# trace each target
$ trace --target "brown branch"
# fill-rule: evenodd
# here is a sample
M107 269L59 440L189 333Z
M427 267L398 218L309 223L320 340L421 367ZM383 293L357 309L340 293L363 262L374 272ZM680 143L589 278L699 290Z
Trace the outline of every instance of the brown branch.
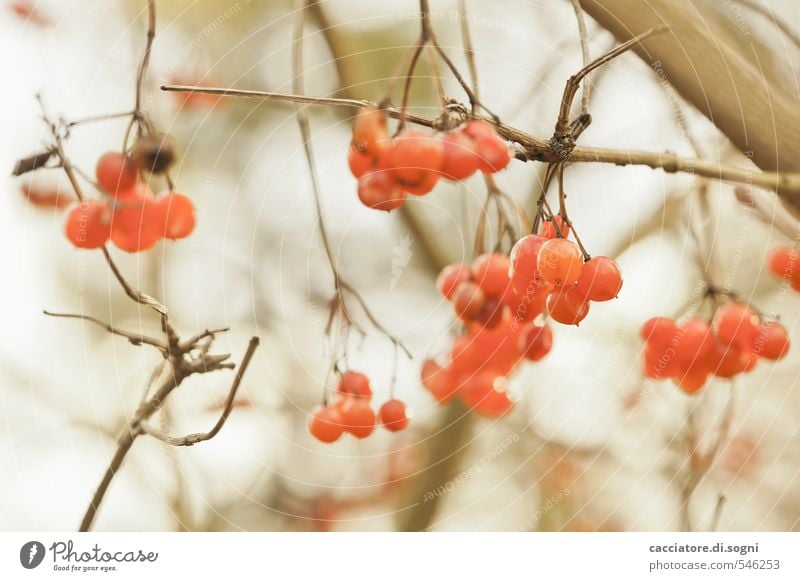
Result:
M588 67L591 61L588 42L588 34L584 15L580 0L570 0L576 17L578 26L582 55L583 67ZM587 77L587 82L583 84L581 99L581 115L585 116L589 114L589 106L591 86Z
M342 312L354 326L364 332L363 328L348 316L343 291L349 292L361 306L370 323L393 343L401 348L410 358L412 354L399 340L386 330L373 314L360 294L352 285L343 279L338 269L329 235L323 217L323 211L321 199L321 190L313 154L310 125L305 109L295 106L295 114L301 134L305 156L311 179L317 222L326 256L334 279L335 290L342 307ZM309 5L313 0L301 0L302 6L298 13L295 25L292 59L293 73L293 92L299 96L304 92L303 37L306 11ZM339 100L349 104L360 103L359 108L366 103L350 99ZM304 101L294 100L296 104Z
M682 157L670 152L655 152L576 146L567 157L568 162L592 162L626 166L631 165L644 166L670 173L687 173L733 183L747 184L775 191L782 197L800 194L800 173L775 173L724 165L693 158ZM377 106L374 102L363 100L312 97L263 91L174 85L161 86L164 91L196 93L332 106L340 106L358 108L366 106ZM556 149L547 140L529 134L506 124L501 123L495 126L499 134L505 139L519 145L516 156L523 161L538 161L551 162L560 161ZM407 113L406 120L422 126L433 127L434 119ZM398 119L401 114L397 108L388 108L383 111L391 118Z
M208 432L195 433L180 437L174 437L164 433L150 426L143 420L141 425L144 432L172 446L191 446L211 439L217 435L224 425L230 414L243 377L259 344L259 337L252 337L238 369L224 404L222 414L214 426Z
M60 318L77 319L91 322L105 329L112 334L126 338L132 344L136 346L144 344L155 347L166 354L168 346L161 340L143 335L137 334L122 330L89 315L51 312L47 310L43 310L44 314L51 317Z
M644 40L655 34L668 30L665 26L659 25L644 32L619 45L591 62L567 80L561 103L554 137L558 139L572 135L570 124L570 113L575 96L582 82L591 72L636 46Z

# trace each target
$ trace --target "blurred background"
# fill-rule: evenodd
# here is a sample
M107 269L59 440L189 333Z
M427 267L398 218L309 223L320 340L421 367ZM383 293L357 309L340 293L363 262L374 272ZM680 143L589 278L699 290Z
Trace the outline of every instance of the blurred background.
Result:
M486 420L457 408L441 408L418 383L421 360L445 352L457 328L451 308L435 291L435 276L449 262L469 259L485 188L480 178L444 184L390 216L361 206L346 162L353 110L309 107L326 220L339 266L387 328L409 346L415 358L399 357L395 392L414 409L411 427L396 435L383 430L361 442L347 436L332 446L316 442L307 432L308 415L330 383L331 356L322 339L334 286L317 228L310 182L292 104L162 93L160 84L179 83L291 92L291 42L295 5L287 1L170 0L158 3L158 29L143 104L161 130L175 135L181 154L175 181L197 206L199 227L191 238L135 256L112 251L130 282L167 303L178 330L187 334L209 327L231 326L217 346L240 359L251 334L263 339L228 422L217 438L191 448L170 448L150 438L137 440L97 517L97 530L387 531L392 530L675 530L681 526L681 500L687 477L686 421L693 412L705 450L714 443L731 383L714 379L698 399L684 395L670 382L648 382L641 374L639 326L651 316L684 314L703 278L699 266L764 312L778 314L797 343L800 297L765 272L765 256L773 246L791 242L772 222L792 220L769 194L758 211L738 201L732 186L642 168L580 163L566 169L571 217L590 253L618 258L626 280L618 300L596 305L580 328L556 326L553 352L538 364L523 364L510 380L517 402L512 413L500 420ZM42 308L93 315L128 330L158 333L158 319L123 296L99 253L74 249L63 237L63 203L73 195L61 171L3 180L0 215L0 256L4 272L0 313L0 527L4 530L72 530L76 527L115 449L116 438L133 412L159 355L81 322L45 318ZM5 80L0 122L0 165L8 176L15 161L39 149L48 134L35 96L39 92L50 116L70 119L131 109L145 29L145 3L139 0L1 1L0 6L0 75ZM726 498L718 525L721 530L797 530L800 525L800 360L794 352L778 364L764 362L737 382L733 421L716 459L690 505L698 530L711 527L720 494ZM565 80L582 66L573 6L566 0L467 2L483 99L506 123L545 138L552 132ZM377 100L420 28L416 1L328 0L307 24L305 92ZM626 54L592 77L591 124L581 144L696 155L675 121L674 98L636 54ZM228 371L188 378L159 416L162 427L177 435L206 429L215 423L232 378ZM739 33L744 51L755 39L772 49L792 88L797 49L772 21L738 1L713 2L715 20ZM370 375L378 402L387 399L396 357L391 343L376 333L350 337L349 366ZM126 120L76 126L66 146L74 163L90 173L100 153L121 146ZM691 130L708 159L753 168L705 117L683 104ZM530 209L541 186L542 164L514 162L496 178L500 187ZM456 1L432 0L433 24L440 42L465 72ZM438 106L424 59L411 95L414 111L433 116ZM597 56L615 45L612 34L588 18L591 53ZM796 31L800 24L797 2L769 1L770 11ZM713 256L699 259L688 226L699 228L713 241ZM698 216L696 193L706 186L711 215ZM447 94L463 100L456 80L445 74Z

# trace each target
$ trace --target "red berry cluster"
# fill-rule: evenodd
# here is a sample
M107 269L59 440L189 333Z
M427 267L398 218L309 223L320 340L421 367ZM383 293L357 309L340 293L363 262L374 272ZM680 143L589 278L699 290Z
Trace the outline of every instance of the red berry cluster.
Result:
M788 246L783 246L773 249L768 260L768 265L770 270L776 277L784 279L788 281L794 290L800 292L800 251Z
M480 255L471 265L455 264L446 267L439 276L437 286L443 297L452 302L457 315L465 324L465 331L456 340L450 351L448 364L443 366L432 360L424 361L421 373L423 386L442 404L447 404L456 394L469 407L488 417L497 417L511 409L513 402L507 391L508 384L507 377L524 357L537 362L550 351L552 344L552 331L548 326L531 323L542 312L543 302L535 302L523 293L518 294L513 290L509 273L509 258L498 253Z
M92 249L102 247L109 239L119 248L127 252L138 252L148 250L161 238L176 240L189 236L195 227L195 213L193 203L185 196L172 191L156 198L140 177L140 170L132 160L120 153L108 152L101 157L97 165L96 172L98 185L108 198L100 200L83 200L75 204L67 215L65 228L67 239L77 248Z
M658 317L648 320L641 329L641 337L645 340L644 363L644 374L651 379L673 379L685 393L695 393L703 387L710 376L729 378L753 370L759 358L778 360L785 357L789 349L789 338L786 329L778 323L762 321L756 312L748 306L736 302L720 306L710 324L702 318L692 318L680 324L670 318Z
M402 431L408 426L410 419L406 405L401 400L391 399L383 404L376 415L371 402L373 393L367 376L359 372L349 371L342 375L336 389L337 398L335 402L317 409L311 417L308 429L314 438L325 443L334 443L346 432L361 440L373 434L378 419L387 430L394 432Z
M389 137L384 115L376 108L364 108L359 112L354 127L348 162L351 172L358 180L358 197L367 207L387 211L394 210L403 204L407 194L424 195L431 191L441 177L452 180L463 180L479 170L486 173L494 173L504 168L511 161L508 146L497 134L491 124L478 120L472 120L459 129L439 136L412 129L403 130L393 138Z
M517 242L511 251L511 286L516 295L529 297L532 304L543 305L552 319L563 324L576 325L588 315L590 301L607 301L616 297L622 286L622 276L620 268L613 259L602 256L595 257L585 262L578 246L565 238L570 230L556 217L555 223L545 222L540 235L532 234L524 237Z

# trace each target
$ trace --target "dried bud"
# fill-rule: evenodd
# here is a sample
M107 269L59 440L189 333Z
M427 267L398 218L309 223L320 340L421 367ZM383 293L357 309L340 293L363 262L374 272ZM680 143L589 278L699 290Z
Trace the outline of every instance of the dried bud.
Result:
M135 143L130 157L139 168L154 174L159 174L164 172L170 168L174 163L177 157L174 138L170 135L164 134L156 134L152 135L140 137Z
M433 129L440 131L449 131L458 127L467 121L469 117L468 111L464 105L454 100L450 99L448 103L444 108L441 113L433 122Z

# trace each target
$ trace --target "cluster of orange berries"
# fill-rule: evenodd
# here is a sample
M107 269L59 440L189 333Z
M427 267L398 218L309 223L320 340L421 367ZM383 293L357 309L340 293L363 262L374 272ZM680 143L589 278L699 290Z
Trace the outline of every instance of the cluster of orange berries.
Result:
M195 228L195 212L193 203L185 196L171 191L156 198L141 178L141 167L130 158L118 152L108 152L99 159L96 169L97 184L105 196L100 200L84 200L76 202L67 213L65 228L67 239L77 248L92 249L101 247L110 240L119 248L127 252L138 252L147 250L152 247L162 238L176 240L189 236Z
M346 432L359 439L363 439L373 434L378 420L389 431L396 432L404 430L409 425L409 413L406 405L398 399L391 399L383 404L376 415L372 405L373 394L368 377L360 372L346 371L341 377L336 389L336 401L331 404L323 406L316 410L311 417L309 427L310 434L318 440L325 443L334 443Z
M458 129L438 135L411 129L401 130L393 139L388 136L385 116L378 109L367 107L360 111L355 122L348 162L351 172L358 180L358 196L362 203L370 208L387 211L396 209L404 204L407 194L422 196L430 192L441 178L457 181L465 179L478 171L494 173L506 167L510 160L509 146L498 136L492 125L480 120L471 120Z
M641 329L641 336L645 342L644 361L644 375L653 379L673 379L683 391L690 394L698 392L712 375L721 378L731 378L750 371L756 366L758 359L779 360L787 355L789 348L789 338L786 329L776 321L763 321L754 310L743 304L732 303L721 306L716 312L710 324L702 318L692 318L680 324L670 318L658 317L648 320Z
M557 215L552 221L545 222L539 235L533 234L524 237L517 242L511 251L511 286L517 295L530 297L530 301L545 308L552 319L562 324L577 325L588 315L590 302L608 301L616 297L622 286L622 274L618 265L613 259L603 256L594 257L585 262L580 249L575 243L567 239L569 228Z

